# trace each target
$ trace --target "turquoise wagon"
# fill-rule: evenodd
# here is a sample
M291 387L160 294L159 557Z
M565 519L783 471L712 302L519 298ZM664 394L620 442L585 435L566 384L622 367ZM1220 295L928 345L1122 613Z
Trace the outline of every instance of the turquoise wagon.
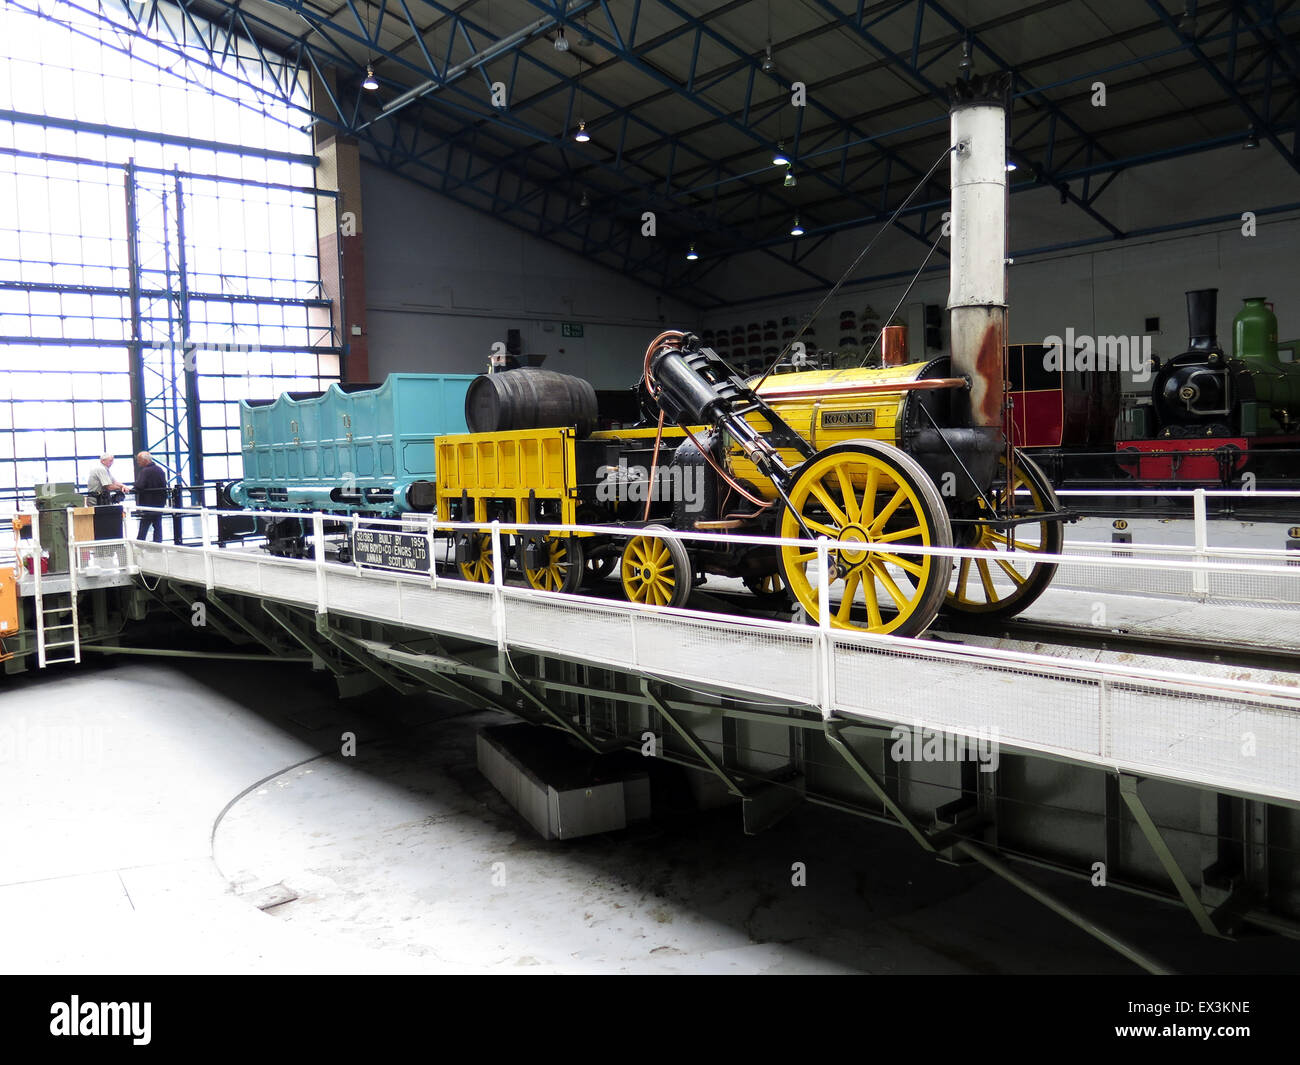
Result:
M230 499L238 506L256 510L309 511L391 517L411 512L429 512L435 508L435 437L466 432L465 395L476 375L398 373L389 375L379 387L359 389L333 384L325 393L287 393L269 401L241 401L240 409L244 478L229 487Z

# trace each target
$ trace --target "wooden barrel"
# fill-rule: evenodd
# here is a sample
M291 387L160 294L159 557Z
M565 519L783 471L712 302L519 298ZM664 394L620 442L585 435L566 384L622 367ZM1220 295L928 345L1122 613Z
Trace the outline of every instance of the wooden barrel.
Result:
M556 372L529 367L478 376L468 388L465 404L466 422L471 432L492 432L573 426L580 438L588 436L597 425L597 398L593 386L585 380Z

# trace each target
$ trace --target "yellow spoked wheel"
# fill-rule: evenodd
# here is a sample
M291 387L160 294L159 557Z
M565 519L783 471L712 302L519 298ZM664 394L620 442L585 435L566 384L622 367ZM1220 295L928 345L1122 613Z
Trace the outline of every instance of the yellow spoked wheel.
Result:
M583 580L585 563L583 550L580 539L575 537L547 536L541 545L544 555L541 566L535 569L524 568L525 579L530 586L539 590L569 593L575 592Z
M474 561L458 563L459 572L465 580L480 583L492 583L493 577L492 539L490 533L470 533L470 538L477 551Z
M952 546L952 532L945 507L932 481L916 461L898 449L879 442L864 440L835 445L813 456L802 467L790 493L790 502L813 535L829 538L831 621L832 627L911 636L923 631L937 614L949 585L952 561L945 556L895 553L888 545L903 544L939 548ZM810 544L781 548L781 563L786 582L811 619L818 619L817 550ZM788 508L783 514L780 536L792 539L806 536Z
M679 607L684 606L690 596L693 580L693 569L686 549L678 540L645 535L632 538L627 542L621 558L620 573L625 593L630 602L652 605ZM646 527L646 531L663 530L664 526L652 525Z
M1063 521L1059 519L1015 525L1004 531L980 526L966 547L999 553L997 559L959 559L944 606L954 612L1006 618L1021 612L1041 595L1054 575L1056 564L1034 561L1034 554L1059 554L1063 546ZM1017 452L1013 460L1012 490L1015 509L1021 512L1055 512L1059 505L1048 478L1032 460ZM1002 459L988 498L1000 513L1006 511L1006 459ZM989 512L981 500L973 516L984 517Z
M788 599L789 590L782 572L777 571L760 577L747 577L742 580L749 592L760 598L772 600L781 599Z

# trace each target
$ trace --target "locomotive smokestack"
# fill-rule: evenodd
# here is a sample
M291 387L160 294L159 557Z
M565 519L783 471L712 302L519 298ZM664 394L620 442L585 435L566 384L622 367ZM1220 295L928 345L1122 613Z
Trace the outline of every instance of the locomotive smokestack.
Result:
M951 247L950 292L951 357L953 374L970 376L971 391L954 396L954 423L984 430L1000 439L1003 424L1006 324L1006 108L1011 75L1002 73L977 77L951 85L951 139L960 148L951 156Z

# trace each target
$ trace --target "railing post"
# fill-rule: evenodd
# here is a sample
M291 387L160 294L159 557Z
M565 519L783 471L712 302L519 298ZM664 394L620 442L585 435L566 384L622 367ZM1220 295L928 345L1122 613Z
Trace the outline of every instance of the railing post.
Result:
M351 529L350 552L353 565L355 570L360 573L362 568L357 547L357 536L359 528L359 515L354 512L351 516Z
M1099 748L1098 753L1100 757L1107 758L1111 756L1112 739L1111 714L1111 702L1108 678L1104 675L1099 677L1098 693L1099 705Z
M124 563L129 569L135 565L134 549L132 545L133 539L131 530L132 524L135 520L134 513L135 509L133 501L125 497L121 503L122 511L122 538L125 545L124 556Z
M73 508L69 506L67 513L69 604L68 620L71 627L71 642L73 661L80 664L78 601L78 554L79 544L76 538Z
M506 646L504 607L504 573L505 559L501 550L502 540L499 520L492 520L491 525L491 544L493 568L494 602L494 610L498 641L498 651L504 651Z
M1193 494L1193 505L1195 548L1195 558L1202 568L1207 561L1208 537L1205 488L1196 488ZM1204 569L1198 567L1193 574L1193 589L1196 595L1203 598L1207 596L1209 591L1208 575Z
M818 568L818 635L817 642L820 660L821 696L820 703L824 718L829 720L832 715L834 702L832 688L832 653L830 603L829 542L825 536L820 536L817 542Z
M824 631L828 631L830 627L829 570L829 553L828 549L829 541L825 536L820 536L817 542L818 564L819 569L818 578L818 625Z
M317 606L317 614L322 615L327 614L327 600L326 577L324 565L324 526L323 515L318 512L312 515L313 555L316 570L318 599Z
M76 549L74 524L75 520L74 509L71 505L66 508L66 536L68 552L68 565L70 575L76 564Z
M39 526L40 514L39 509L32 517L30 538L36 632L38 663L39 668L45 668L44 619L42 580L42 551Z
M200 511L201 530L204 565L204 576L206 589L211 592L215 587L214 577L214 565L212 553L211 514L207 508L203 507Z
M426 533L428 542L429 574L430 586L433 590L437 588L437 580L435 546L436 541L435 534L436 517L431 512L426 518Z

